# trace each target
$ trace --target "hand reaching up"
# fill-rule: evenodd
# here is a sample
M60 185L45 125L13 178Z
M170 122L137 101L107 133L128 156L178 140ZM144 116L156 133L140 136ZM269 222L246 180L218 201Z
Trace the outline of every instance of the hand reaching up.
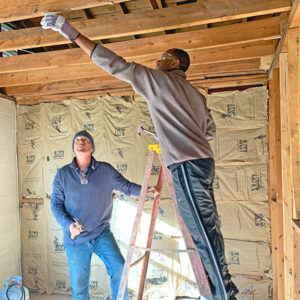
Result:
M76 40L80 34L75 28L71 26L69 22L63 17L52 13L46 13L44 17L42 19L40 24L41 24L43 29L51 29L59 32L63 35L68 39L72 41Z

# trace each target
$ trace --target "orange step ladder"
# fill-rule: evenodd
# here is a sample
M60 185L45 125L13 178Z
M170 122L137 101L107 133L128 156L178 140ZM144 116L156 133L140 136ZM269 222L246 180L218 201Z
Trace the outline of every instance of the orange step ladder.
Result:
M123 300L128 278L130 266L135 248L140 248L135 245L139 226L141 221L142 213L149 183L154 160L156 153L159 157L160 163L160 169L157 184L159 191L162 191L163 177L165 177L166 181L174 207L175 213L179 223L187 249L183 252L188 252L188 253L194 273L199 291L201 300L213 300L213 298L208 280L198 251L194 243L188 230L179 214L177 204L172 177L170 170L163 165L162 163L160 146L157 144L149 145L149 152L148 159L144 175L144 179L141 191L135 219L130 241L121 279L117 300ZM145 250L145 254L143 257L143 264L138 291L137 300L142 300L150 255L152 242L154 235L155 224L158 213L160 194L154 199L154 201L146 248L143 248ZM174 252L178 251L182 252L183 250L173 250Z

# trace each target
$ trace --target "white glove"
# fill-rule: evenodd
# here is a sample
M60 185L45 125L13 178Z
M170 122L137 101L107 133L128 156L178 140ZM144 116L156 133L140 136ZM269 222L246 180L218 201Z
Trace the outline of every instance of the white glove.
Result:
M46 13L44 17L42 19L40 24L41 24L43 29L51 29L59 32L63 35L68 39L72 41L73 41L78 38L80 34L75 28L71 26L69 22L63 17L62 16L51 13Z

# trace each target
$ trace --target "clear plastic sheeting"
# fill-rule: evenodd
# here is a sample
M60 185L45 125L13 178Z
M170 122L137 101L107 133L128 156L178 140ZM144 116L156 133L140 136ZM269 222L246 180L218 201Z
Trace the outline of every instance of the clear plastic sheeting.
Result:
M133 102L124 97L116 97L104 96L86 100L78 99L56 103L44 103L36 105L18 107L18 129L20 192L22 197L44 199L44 204L25 204L21 206L23 277L25 286L36 291L51 293L71 293L67 260L62 239L62 230L55 220L50 210L51 185L57 169L72 160L72 139L75 132L85 129L94 136L96 149L94 155L96 159L111 163L126 178L137 183L142 184L148 153L148 145L157 143L153 136L143 132L137 137L137 130L140 124L150 132L154 129L145 100L138 95ZM263 87L248 89L242 92L227 92L208 95L208 105L217 124L217 138L211 142L216 160L216 176L214 188L226 246L226 256L235 281L241 292L237 298L241 300L269 300L271 281L270 277L271 257L268 243L270 238L270 222L267 198L267 164L268 154L266 133L267 119L267 89ZM151 300L164 299L169 300L181 296L197 298L199 294L187 253L170 251L186 249L183 240L166 186L164 186L161 198L152 249L165 249L161 252L152 252L146 280L144 298ZM138 199L115 192L113 196L114 206L111 227L120 247L122 254L126 256ZM92 293L104 299L110 297L109 279L104 266L100 259L94 255L92 262L90 288ZM138 246L145 247L153 202L149 200L146 203L137 241ZM142 263L137 263L130 269L128 287L132 299L136 298ZM159 160L156 158L151 174L150 185L156 184L159 170ZM133 262L137 260L145 253L139 249L134 252Z

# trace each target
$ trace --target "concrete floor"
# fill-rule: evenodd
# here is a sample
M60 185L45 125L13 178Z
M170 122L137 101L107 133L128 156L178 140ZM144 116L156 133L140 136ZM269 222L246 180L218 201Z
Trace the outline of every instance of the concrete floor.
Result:
M72 296L68 295L42 295L31 293L30 296L30 300L72 300ZM181 300L190 300L194 299L196 300L200 300L200 298L195 299L195 298L184 297L180 297ZM103 297L97 298L92 297L89 299L94 300L103 300Z
M68 295L43 295L32 293L29 295L30 299L31 300L72 300L72 296ZM89 298L92 300L97 300L100 298ZM102 297L101 299L103 299Z
M72 298L71 296L65 295L46 295L32 294L31 292L30 296L30 300L71 300Z

